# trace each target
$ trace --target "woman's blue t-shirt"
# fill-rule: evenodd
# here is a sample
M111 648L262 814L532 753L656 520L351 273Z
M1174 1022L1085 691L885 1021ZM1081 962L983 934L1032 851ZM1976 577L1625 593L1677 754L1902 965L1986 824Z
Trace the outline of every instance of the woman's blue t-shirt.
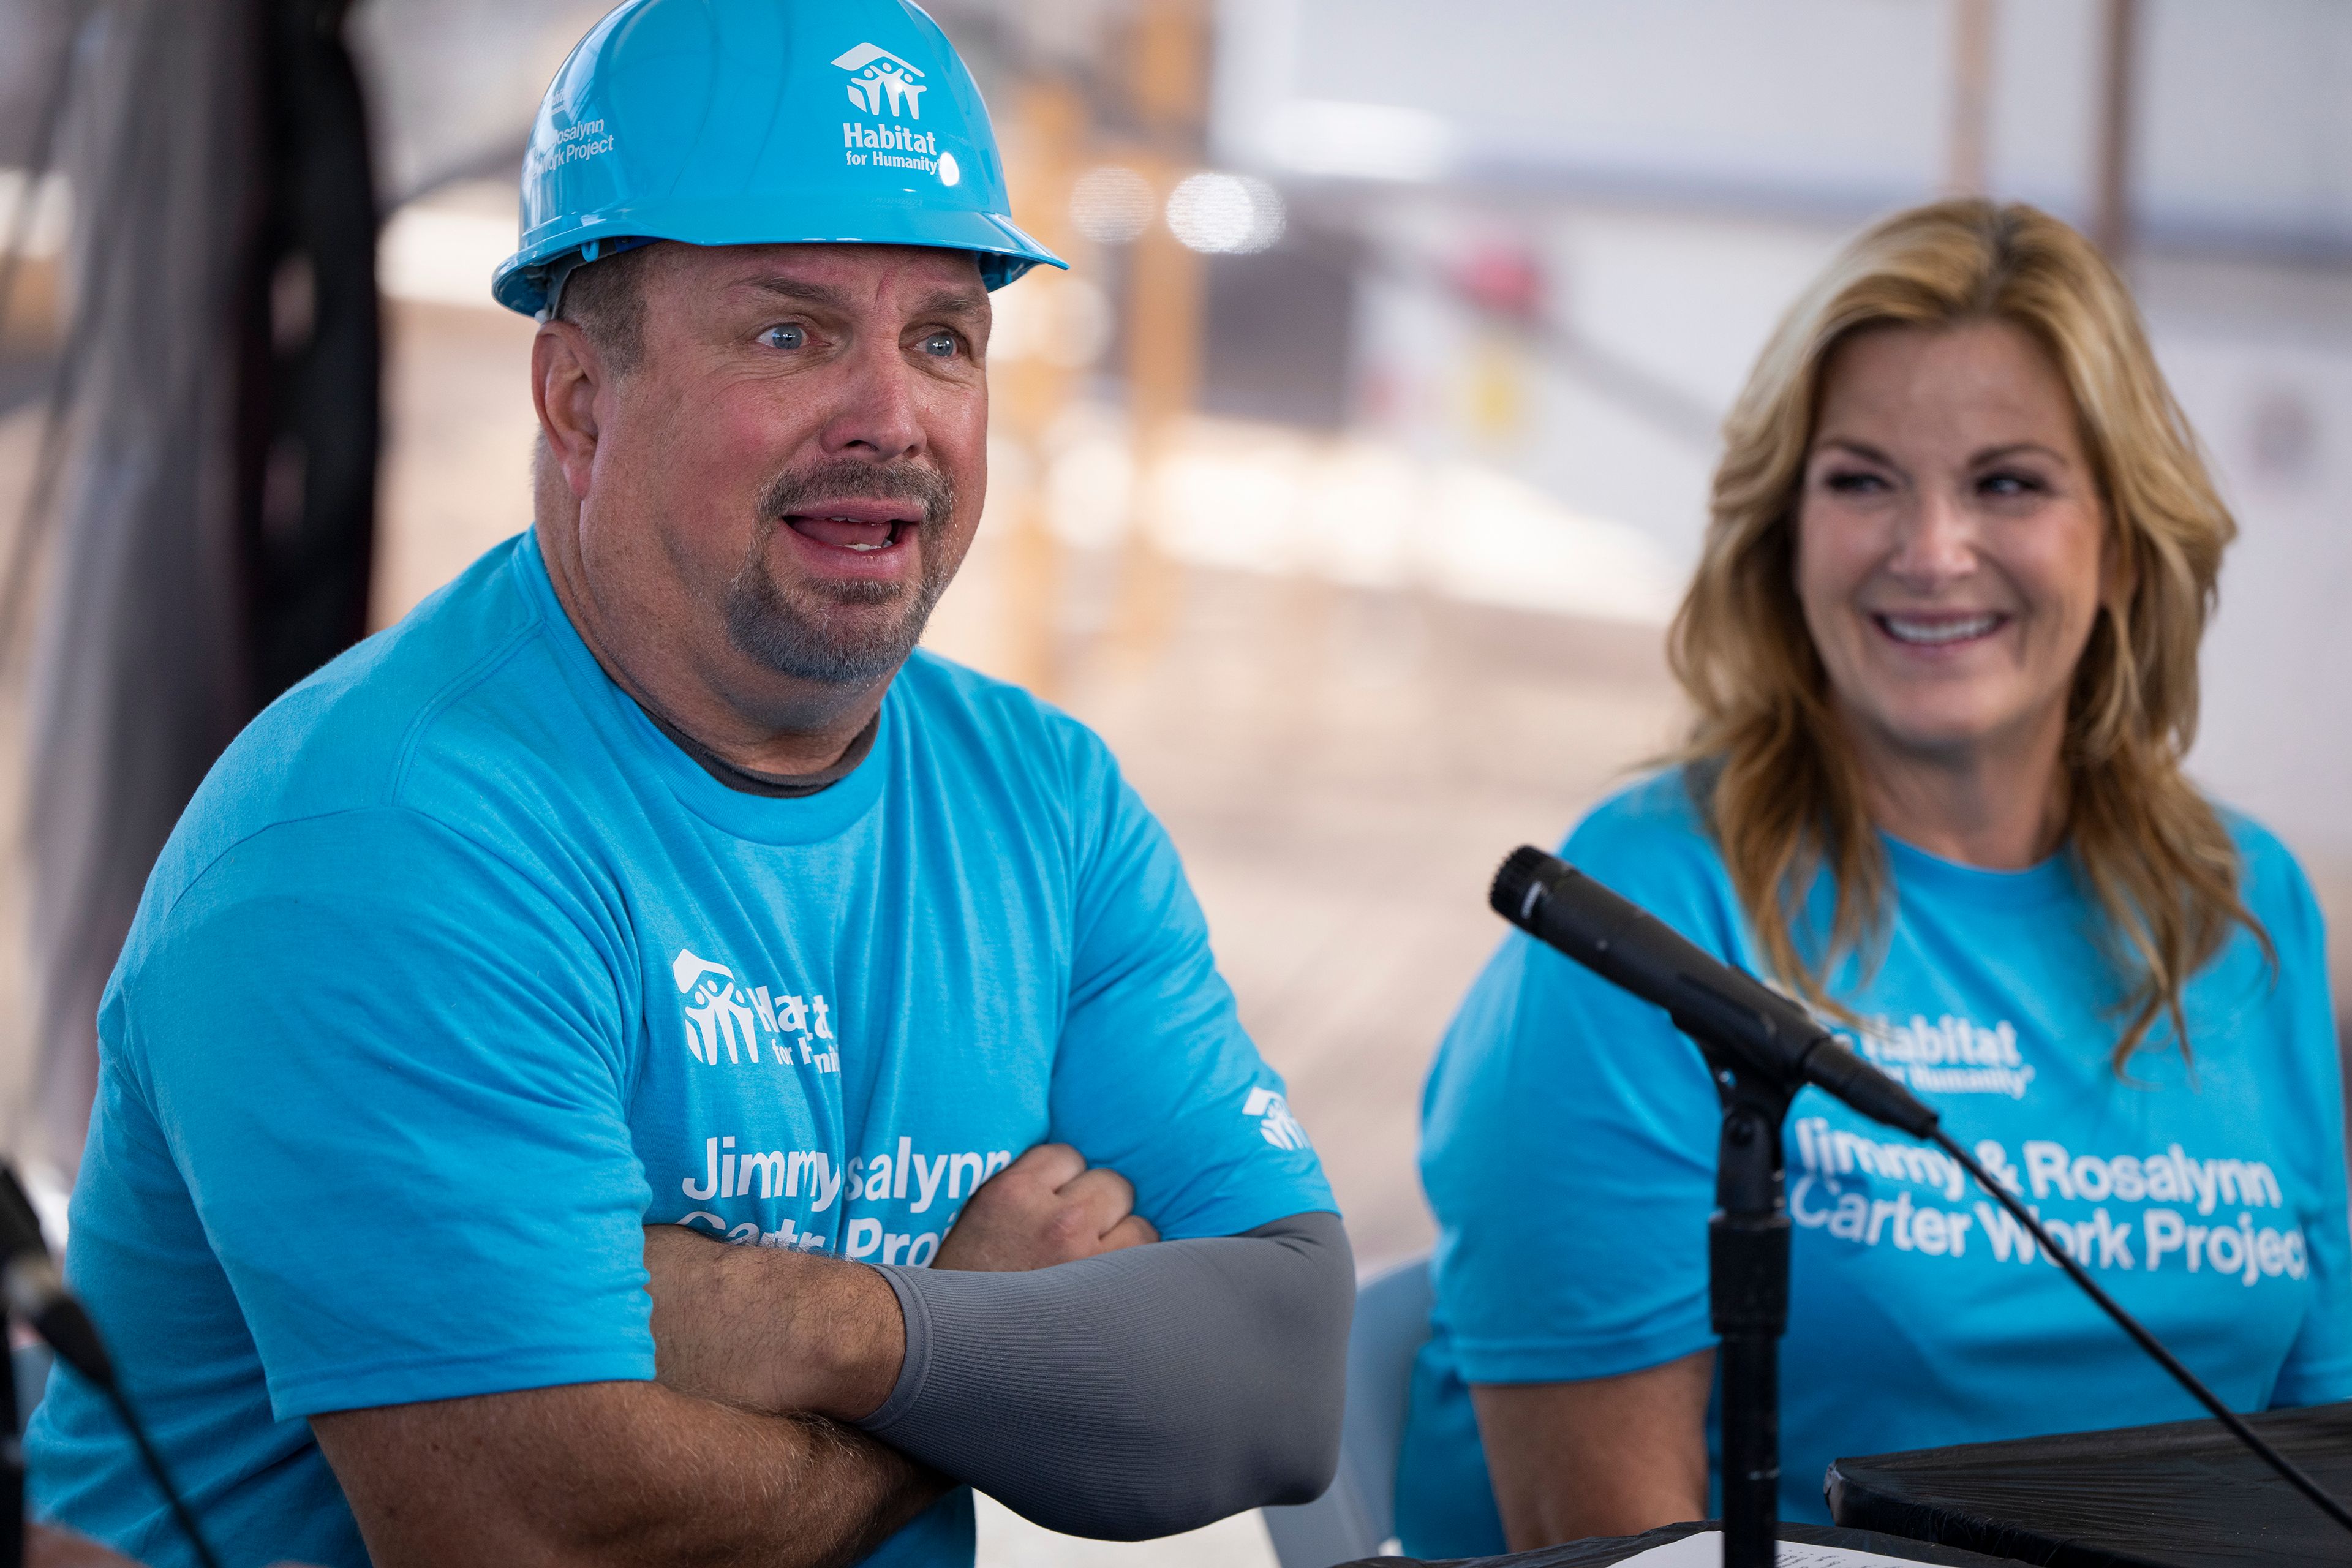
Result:
M1839 994L1868 1025L1852 1043L1941 1110L1945 1126L2040 1214L2074 1257L2238 1410L2352 1398L2352 1328L2342 1095L2321 917L2300 868L2267 831L2233 815L2245 901L2277 947L2277 970L2242 930L2186 991L2189 1050L2143 1048L2119 1079L2111 1062L2120 986L2097 939L2092 905L2062 857L2019 873L1968 868L1887 839L1894 905L1880 963L1847 965ZM1706 1253L1720 1110L1706 1068L1663 1015L1521 934L1511 934L1474 986L1445 1037L1425 1091L1422 1173L1436 1217L1434 1333L1418 1363L1397 1494L1401 1534L1410 1555L1454 1558L1505 1550L1466 1385L1585 1380L1654 1366L1710 1346ZM1793 1241L1791 1315L1781 1362L1782 1516L1825 1521L1822 1475L1832 1458L2191 1417L2202 1412L1943 1157L1808 1089L1787 1119L1786 1160ZM1630 787L1599 807L1568 839L1566 858L1715 953L1762 973L1748 924L1678 770Z

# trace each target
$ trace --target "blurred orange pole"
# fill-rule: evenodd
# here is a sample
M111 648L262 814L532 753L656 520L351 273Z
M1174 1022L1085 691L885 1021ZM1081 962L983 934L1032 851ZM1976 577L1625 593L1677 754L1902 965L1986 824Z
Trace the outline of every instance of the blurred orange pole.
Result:
M1136 440L1138 505L1128 537L1119 597L1110 631L1113 647L1130 662L1147 661L1164 640L1172 619L1176 587L1173 567L1153 542L1163 472L1183 418L1194 406L1200 383L1204 284L1202 258L1178 241L1163 221L1150 223L1132 247L1126 307L1129 397ZM1147 0L1136 16L1129 70L1132 100L1148 139L1139 163L1161 201L1198 160L1204 129L1209 39L1207 12L1202 0Z
M1048 700L1058 697L1062 577L1060 549L1046 521L1045 438L1069 401L1074 374L1063 357L1033 342L996 376L1003 433L1028 458L1020 490L1008 511L1001 582L1005 671L1013 679ZM1016 221L1056 254L1076 261L1069 213L1071 189L1091 133L1085 100L1066 81L1040 79L1024 84L1016 95L1007 149ZM1056 269L1039 267L1013 287L1029 291L1024 301L1048 337L1058 330L1065 279Z

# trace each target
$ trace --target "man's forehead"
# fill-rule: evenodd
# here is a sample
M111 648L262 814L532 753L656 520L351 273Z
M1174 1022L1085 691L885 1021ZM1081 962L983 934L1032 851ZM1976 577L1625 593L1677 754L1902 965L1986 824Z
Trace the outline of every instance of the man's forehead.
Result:
M972 253L934 247L851 244L778 244L772 245L677 247L687 253L679 282L692 289L856 308L881 304L933 310L950 308L980 314L988 309L988 294Z

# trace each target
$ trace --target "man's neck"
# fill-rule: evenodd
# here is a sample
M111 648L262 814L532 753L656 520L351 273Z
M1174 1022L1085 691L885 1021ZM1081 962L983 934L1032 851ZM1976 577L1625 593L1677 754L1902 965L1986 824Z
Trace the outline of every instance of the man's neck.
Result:
M1880 737L1855 736L1868 810L1877 826L1898 839L1943 858L1982 868L2015 870L2033 866L2055 851L2063 837L2068 808L2066 781L2061 763L2063 717L2006 743L1981 744L1942 752L1922 752L1894 746Z
M871 725L890 683L888 677L862 687L840 687L793 679L762 670L701 668L691 650L670 644L666 650L677 658L657 658L618 627L623 618L606 616L578 569L577 554L562 547L558 532L541 524L536 531L551 584L571 625L607 675L666 729L684 734L713 756L750 773L782 776L818 774L833 767ZM655 623L659 617L625 617L642 626Z
M672 726L660 714L639 706L668 739L719 783L740 793L772 798L803 798L827 790L856 769L870 752L878 730L878 714L851 742L839 760L819 773L782 775L742 767L715 754L689 734Z

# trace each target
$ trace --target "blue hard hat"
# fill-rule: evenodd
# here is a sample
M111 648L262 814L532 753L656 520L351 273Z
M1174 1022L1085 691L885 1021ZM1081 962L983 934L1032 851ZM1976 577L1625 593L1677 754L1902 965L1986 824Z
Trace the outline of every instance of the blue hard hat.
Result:
M987 110L973 80L939 26L908 0L627 0L593 26L560 68L540 107L521 174L520 248L494 271L491 291L499 302L527 314L541 311L571 268L634 243L665 239L701 245L832 242L932 246L974 252L989 289L1000 288L1039 262L1067 266L1012 222L1005 178Z

